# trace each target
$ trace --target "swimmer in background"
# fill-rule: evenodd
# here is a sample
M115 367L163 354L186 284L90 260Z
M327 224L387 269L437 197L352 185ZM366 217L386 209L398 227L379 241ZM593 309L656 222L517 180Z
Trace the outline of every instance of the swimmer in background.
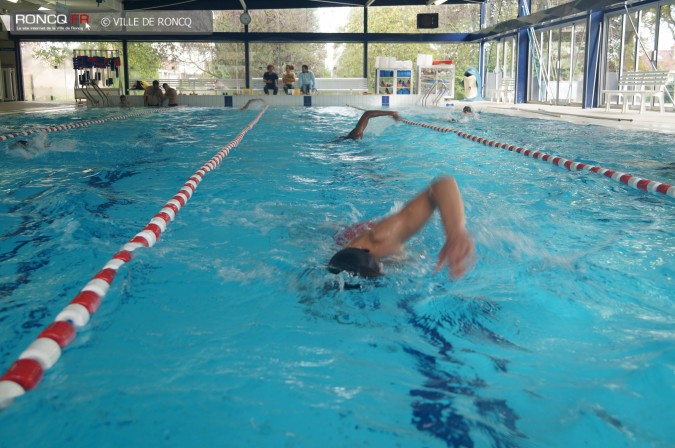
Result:
M47 135L43 133L38 135L32 140L20 140L16 141L9 146L10 154L21 157L24 159L31 159L47 151L51 144L47 140Z
M358 234L345 244L345 248L336 253L328 263L328 270L335 274L345 271L353 275L364 277L376 277L382 275L381 259L399 253L403 248L405 242L424 227L436 209L439 209L446 237L446 241L439 253L435 271L438 272L447 264L452 279L459 279L471 268L475 261L475 254L473 241L465 227L466 223L463 202L458 186L452 177L442 176L437 179L427 188L410 201L397 213L378 222L363 226Z
M478 114L473 112L472 108L469 106L465 106L462 111L462 114L465 116L471 115L472 117L476 117L479 115ZM447 121L452 122L456 122L461 121L454 118L451 118ZM467 121L464 119L462 119L462 121Z
M147 87L144 92L144 106L159 107L163 100L164 95L159 85L159 80L154 80L151 86Z
M251 99L241 108L238 110L247 110L252 103L257 102L262 102L263 106L264 105L266 104L264 100L260 99Z
M401 120L401 118L397 112L392 111L372 110L368 110L363 113L356 126L348 135L341 137L341 139L354 139L352 140L362 139L365 130L368 124L370 118L382 116L390 116L397 121Z
M165 83L161 85L165 89L164 95L164 99L163 97L162 102L168 100L168 107L174 107L178 106L177 102L177 98L178 94L176 90L168 85L169 84Z
M125 95L121 95L120 98L119 108L120 107L131 107L131 105L128 101L127 97Z

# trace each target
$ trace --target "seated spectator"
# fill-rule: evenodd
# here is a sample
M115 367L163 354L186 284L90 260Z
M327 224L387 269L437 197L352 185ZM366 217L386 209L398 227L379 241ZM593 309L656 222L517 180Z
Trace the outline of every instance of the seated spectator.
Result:
M278 91L278 83L279 77L274 71L274 66L270 64L267 67L267 72L264 73L263 78L265 83L264 90L265 95L269 95L269 91L272 90L274 95L277 95Z
M302 65L302 70L298 78L298 83L302 92L303 93L309 95L315 87L315 77L312 71L308 70L308 65Z
M282 77L282 82L284 91L287 95L293 93L288 91L293 89L293 84L295 83L296 79L294 71L294 65L286 65L285 72Z

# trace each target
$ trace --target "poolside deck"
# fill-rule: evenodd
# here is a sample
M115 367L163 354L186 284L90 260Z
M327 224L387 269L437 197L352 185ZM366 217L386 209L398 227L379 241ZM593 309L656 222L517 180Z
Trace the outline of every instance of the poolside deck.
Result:
M478 104L476 109L490 112L499 113L544 119L562 120L577 124L588 124L632 130L639 130L675 134L675 111L667 109L665 113L648 110L641 114L636 111L630 111L623 114L619 108L607 113L604 108L584 109L573 106L555 106L539 104L509 104L489 102L483 102Z
M492 112L533 118L559 120L580 124L589 124L626 129L640 130L664 133L675 134L675 111L667 109L665 113L647 110L642 115L635 111L624 113L617 109L608 113L603 108L585 109L574 106L555 106L531 103L523 104L506 104L487 101L468 103L457 101L455 107L471 104L478 111ZM47 101L43 102L23 101L12 101L10 102L0 102L0 116L12 114L47 112L47 111L77 109L73 101ZM336 98L340 105L344 105L344 101ZM251 98L262 98L259 96L251 96Z

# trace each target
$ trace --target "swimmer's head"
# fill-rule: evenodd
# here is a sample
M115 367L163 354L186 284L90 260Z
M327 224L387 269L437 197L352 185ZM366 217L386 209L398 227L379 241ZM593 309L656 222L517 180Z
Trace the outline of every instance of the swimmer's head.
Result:
M462 111L462 113L466 114L470 114L473 113L472 108L469 106L465 106Z
M353 275L364 277L376 277L381 275L381 270L380 265L376 259L371 255L367 249L351 248L351 247L340 250L332 257L328 264L328 271L335 274L345 271Z

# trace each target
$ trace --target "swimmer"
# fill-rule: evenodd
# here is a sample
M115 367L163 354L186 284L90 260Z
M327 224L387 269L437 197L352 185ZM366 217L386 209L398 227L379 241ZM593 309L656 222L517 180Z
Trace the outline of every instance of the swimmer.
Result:
M463 202L458 186L453 178L444 176L434 181L430 186L411 200L397 213L378 222L367 226L346 244L345 248L336 253L328 263L328 270L335 274L345 271L353 275L364 277L376 277L382 275L381 259L401 252L404 243L422 228L432 216L435 209L439 209L446 237L446 241L438 256L435 272L439 272L447 264L452 279L459 279L470 269L475 260L475 255L473 241L465 227L465 216Z
M119 107L131 107L131 104L129 103L127 98L126 95L122 95L121 94L120 99Z
M470 115L474 117L478 116L477 115L477 114L473 112L472 108L469 106L465 106L462 110L462 114L466 116L466 115ZM457 122L460 121L454 118L451 118L447 121L452 122ZM462 120L465 121L467 120Z
M154 80L151 86L147 87L144 92L144 106L159 107L163 101L164 95L159 85L159 80Z
M9 146L9 149L13 155L17 155L25 159L31 159L38 155L39 155L46 151L50 146L46 134L39 134L32 140L20 140L16 141Z
M264 106L266 104L264 100L260 99L251 99L241 108L238 110L247 110L252 103L257 102L262 102Z
M168 101L168 107L174 107L178 106L177 102L177 98L178 94L176 90L168 85L169 84L165 83L161 85L165 89L164 95L164 99L163 97L162 102L169 100Z
M373 110L369 110L363 113L356 126L348 135L341 137L341 139L354 139L352 140L362 139L365 130L368 124L370 118L382 116L390 116L397 121L401 120L400 116L397 112L391 111Z

